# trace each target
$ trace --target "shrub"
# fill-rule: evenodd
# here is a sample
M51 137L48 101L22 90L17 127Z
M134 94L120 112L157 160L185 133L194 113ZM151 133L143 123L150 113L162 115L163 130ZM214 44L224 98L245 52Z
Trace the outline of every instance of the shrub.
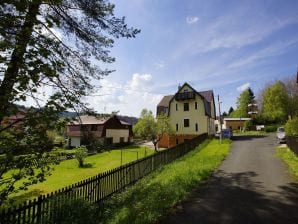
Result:
M289 136L298 136L298 117L295 118L291 120L288 120L285 126L286 135Z
M281 125L276 124L274 125L265 125L265 130L264 128L265 132L276 132L277 128Z
M75 157L78 161L79 165L79 167L83 167L84 165L84 160L87 156L88 155L88 151L86 147L84 146L79 146L78 148L77 146L75 153Z
M51 214L46 215L43 221L43 223L50 224L50 223L61 224L96 224L98 219L99 218L95 215L98 214L97 209L94 205L87 201L83 199L71 199L73 200L67 199L68 198L62 196L61 198L56 198L51 200L50 203L51 204L50 208L50 212ZM59 203L55 202L59 200Z

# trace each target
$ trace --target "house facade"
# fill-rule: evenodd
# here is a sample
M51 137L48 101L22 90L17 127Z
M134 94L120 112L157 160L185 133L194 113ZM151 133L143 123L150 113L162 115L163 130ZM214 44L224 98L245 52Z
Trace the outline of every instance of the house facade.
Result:
M207 91L199 92L194 89L186 82L183 86L179 87L177 93L174 95L170 95L164 96L160 102L157 107L157 115L163 113L169 116L170 123L172 127L176 134L169 136L165 134L159 142L159 147L164 147L168 148L193 138L204 133L208 133L208 135L215 135L215 125L214 123L216 114L215 113L215 107L213 91L211 90Z
M245 125L246 121L250 121L252 119L250 118L224 118L223 121L223 129L227 129L228 128L232 130L239 130L241 131L245 129Z
M68 138L68 142L69 146L74 147L87 144L86 140L86 136L92 136L92 138L98 140L104 144L109 145L119 143L128 143L133 142L132 125L123 121L119 120L116 116L110 117L99 117L84 115L86 116L80 116L77 120L72 122L67 125L66 130L66 135Z

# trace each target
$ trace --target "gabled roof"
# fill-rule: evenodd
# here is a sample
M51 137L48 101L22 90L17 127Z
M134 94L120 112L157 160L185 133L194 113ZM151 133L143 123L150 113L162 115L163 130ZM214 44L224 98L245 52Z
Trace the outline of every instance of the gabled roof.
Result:
M181 89L186 86L188 86L191 90L204 99L204 96L201 95L200 92L196 91L192 86L190 86L186 81L179 89L174 96L180 92L180 88Z
M74 121L70 123L76 125L83 124L104 124L108 119L109 121L110 117L97 117L88 115L85 115L81 116Z
M213 91L211 90L207 90L209 91L202 91L198 92L209 102L212 102L213 98Z
M116 118L122 125L132 125L128 123L119 119L117 116L107 117L99 117L87 115L82 115L84 116L81 116L74 121L70 122L69 126L70 125L86 125L95 124L102 125L106 123L106 122L112 118Z
M157 106L169 107L169 104L174 95L166 95L168 96L164 96Z

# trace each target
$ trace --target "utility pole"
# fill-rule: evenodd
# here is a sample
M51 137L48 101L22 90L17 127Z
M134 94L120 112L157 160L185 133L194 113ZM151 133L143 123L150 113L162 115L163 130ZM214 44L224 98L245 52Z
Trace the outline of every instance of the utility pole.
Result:
M219 119L220 133L220 145L222 141L222 126L221 119L221 115L220 104L223 103L219 101L219 94L218 97L218 101L219 115Z

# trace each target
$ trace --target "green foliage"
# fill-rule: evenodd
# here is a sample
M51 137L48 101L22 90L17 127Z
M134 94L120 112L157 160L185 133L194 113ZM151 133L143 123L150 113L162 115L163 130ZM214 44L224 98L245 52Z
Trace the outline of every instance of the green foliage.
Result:
M276 132L278 127L280 127L280 125L278 124L273 124L269 125L265 125L265 129L264 127L265 132Z
M143 109L141 113L141 115L137 123L134 125L133 130L134 133L136 137L147 140L152 140L156 138L157 129L157 125L154 117L152 113L152 111L148 111L147 109Z
M244 124L245 130L249 130L249 129L253 124L252 120L247 120L247 122L246 120Z
M296 117L292 119L287 121L287 123L285 125L285 131L287 136L298 136L298 117Z
M284 84L280 81L278 81L273 84L267 87L264 92L263 95L263 116L270 120L277 122L285 122L287 118L288 113L287 112L289 98L288 97L287 91Z
M254 103L253 102L255 97L253 92L249 87L248 89L243 91L240 95L237 100L237 107L235 111L231 110L231 107L228 114L232 117L248 117L248 104Z
M78 146L80 147L76 147L75 155L75 159L76 158L78 162L78 166L80 167L84 167L84 161L88 154L88 151L86 147L84 146Z
M197 187L202 181L209 177L213 170L220 165L221 162L228 153L229 151L230 141L224 140L222 144L215 140L211 141L212 142L207 141L199 146L199 147L182 158L170 164L165 166L149 175L127 190L115 196L109 201L104 206L101 219L103 223L119 223L123 224L138 223L157 223L158 219L164 215L176 204L187 197L193 189Z
M229 116L233 111L234 113L234 108L232 107L230 107L228 113Z
M92 83L113 72L98 66L107 63L112 63L115 59L109 55L109 49L114 45L114 40L121 37L128 38L135 37L139 30L128 27L124 18L118 18L114 16L114 5L105 0L93 1L86 0L78 1L53 1L40 0L36 1L6 1L0 4L0 78L0 153L4 154L5 161L0 165L0 180L10 170L12 162L17 162L11 158L16 154L34 154L38 157L53 147L53 140L47 135L47 131L57 130L61 135L63 131L63 122L58 119L59 113L68 109L86 111L90 111L86 104L81 101L82 97L89 95L96 88ZM38 167L29 160L25 163L13 164L23 171L16 177L20 179L36 175L32 170ZM0 181L0 203L11 193L15 190L15 179L3 188ZM23 102L31 97L37 108L20 109L14 102ZM49 87L53 89L53 94L41 99L37 97L43 87ZM21 112L24 117L13 123L4 121L10 117Z
M98 210L95 205L90 203L83 199L70 199L66 197L61 196L61 197L50 200L50 211L52 215L45 216L45 218L43 221L44 224L49 224L53 223L58 224L94 224L98 223ZM55 203L55 199L59 201L59 203Z
M152 141L155 147L155 150L157 150L156 146L164 134L171 134L174 132L173 131L170 125L169 118L167 115L163 114L158 115L157 119L155 119L152 113L152 111L148 111L147 109L143 109L141 113L141 115L138 121L134 127L134 134L142 139L148 140Z

